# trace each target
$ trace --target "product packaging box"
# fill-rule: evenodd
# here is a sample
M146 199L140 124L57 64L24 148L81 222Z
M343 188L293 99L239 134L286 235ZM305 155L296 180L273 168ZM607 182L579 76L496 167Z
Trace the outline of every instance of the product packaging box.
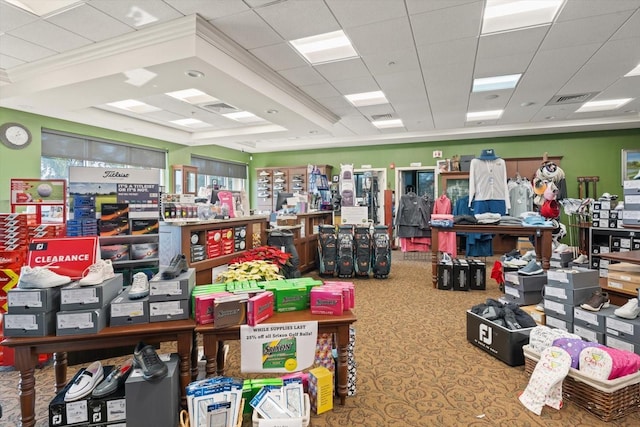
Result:
M129 244L116 244L112 245L100 245L101 259L108 259L115 262L128 260L130 259L129 252Z
M189 268L188 270L175 278L168 280L163 280L160 274L155 275L149 282L150 287L149 300L151 302L189 299L190 296L195 287L195 268Z
M480 260L466 260L469 264L469 284L470 290L486 290L486 264Z
M640 318L632 319L627 319L615 317L607 317L605 320L606 333L634 344L640 344Z
M466 260L460 259L453 259L452 289L455 291L470 291L470 274L469 265Z
M72 426L85 424L89 423L88 399L83 399L68 403L64 401L64 397L67 391L83 371L84 367L76 373L72 379L53 399L49 404L49 426L54 427Z
M159 255L158 252L159 244L156 242L149 242L147 243L132 243L130 247L130 258L133 260L147 260L157 259Z
M499 298L500 301L504 303L512 303L516 304L520 306L527 305L533 305L537 304L541 301L543 297L541 291L524 292L522 289L517 286L514 286L506 282L505 283L504 290L506 294Z
M571 306L578 306L590 299L595 291L600 290L599 286L575 289L568 288L566 285L561 285L554 283L548 283L544 288L544 295L545 299L557 302Z
M128 426L174 427L179 425L178 417L180 410L180 393L179 358L176 353L169 356L160 354L161 359L166 363L168 370L168 375L157 381L151 382L144 379L140 369L134 369L125 382L125 390L127 414L126 422Z
M614 311L620 307L611 305L608 307L600 310L596 312L585 310L579 307L574 307L573 324L574 322L574 331L578 326L592 330L604 334L606 330L605 324L606 322L606 318L614 316Z
M530 305L526 306L521 306L520 308L532 317L537 324L543 326L546 324L546 316L544 312L542 311L537 310L537 305Z
M528 276L519 274L516 272L506 272L504 275L505 284L513 287L517 289L522 293L531 293L536 292L540 295L543 288L547 281L547 275L543 274Z
M545 313L549 316L564 320L568 322L573 323L574 308L574 304L567 304L549 299L545 296L543 303Z
M310 294L310 309L312 314L337 315L342 315L344 310L343 293L341 289L333 289L322 286L311 289Z
M246 304L248 299L246 295L234 295L229 297L216 298L214 301L213 314L214 312L214 321L213 325L214 329L224 328L237 325L246 324Z
M55 288L35 289L30 289L12 288L7 293L8 310L13 314L22 314L51 312L60 310L60 303L61 287L53 287Z
M640 265L628 263L618 263L616 264L610 264L608 270L607 283L607 287L616 290L623 290L637 293L640 286Z
M605 334L601 332L596 331L587 327L578 325L574 321L573 333L579 336L584 340L601 344L605 345Z
M452 264L439 263L437 267L437 288L441 290L451 290L453 285L453 268Z
M561 253L553 252L550 259L550 268L565 268L569 265L567 264L572 261L573 256L571 252L565 252Z
M555 317L554 315L548 314L546 317L546 325L553 328L561 329L568 332L573 332L573 322L568 321Z
M110 326L118 326L149 323L150 319L149 310L149 302L148 297L133 300L129 298L130 286L128 286L115 298L112 301L110 305Z
M305 310L309 307L309 291L307 287L303 285L294 285L289 287L277 287L274 292L275 297L276 311L281 312Z
M309 370L309 394L311 410L317 414L323 413L333 409L333 395L334 388L333 377L333 373L324 367L319 367Z
M209 324L214 322L214 302L216 298L231 296L234 294L224 291L226 292L219 292L195 295L195 300L194 304L195 308L195 319L198 324Z
M159 230L159 219L131 219L131 235L157 234Z
M19 314L5 313L3 316L3 336L8 337L40 337L49 335L54 333L56 329L56 311L51 311L45 313Z
M73 206L76 207L95 207L96 203L96 197L92 195L74 195L73 198Z
M88 404L90 426L102 425L112 427L119 425L123 425L126 427L127 410L126 406L125 387L123 386L118 388L115 392L102 398L90 398ZM111 366L105 368L105 379L111 370Z
M274 294L270 291L266 291L255 295L247 300L247 324L250 326L254 326L273 316L275 303Z
M102 237L125 235L129 235L129 224L128 220L100 220L98 224L99 234Z
M129 219L129 204L125 203L102 203L101 208L101 219L105 221L111 221L118 220L120 221Z
M89 334L94 334L100 332L109 322L109 312L108 308L95 308L97 309L66 311L61 311L56 314L56 335L61 336L66 335Z
M551 269L547 271L547 282L551 285L557 285L561 287L572 289L590 288L599 286L599 281L598 272L587 268L581 268L576 267L569 269Z
M614 348L628 351L633 353L640 354L640 343L632 343L625 339L622 339L615 335L609 335L608 332L605 336L605 345Z
M519 366L524 364L524 356L522 347L529 343L529 334L533 328L525 328L517 330L511 330L498 325L467 310L467 340L472 344L511 366Z
M158 322L176 320L183 320L189 318L189 299L181 299L183 300L178 300L154 302L149 302L149 322Z
M108 279L97 285L87 286L80 286L80 282L75 282L61 288L60 307L61 311L82 310L107 307L123 288L123 275L119 272L112 278Z

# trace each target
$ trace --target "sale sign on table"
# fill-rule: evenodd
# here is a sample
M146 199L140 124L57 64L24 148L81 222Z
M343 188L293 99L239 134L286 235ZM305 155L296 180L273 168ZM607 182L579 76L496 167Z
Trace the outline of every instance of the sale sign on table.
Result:
M81 278L84 271L98 259L99 250L98 237L72 237L68 238L42 239L33 239L29 245L28 260L29 267L49 267L54 273L77 279Z

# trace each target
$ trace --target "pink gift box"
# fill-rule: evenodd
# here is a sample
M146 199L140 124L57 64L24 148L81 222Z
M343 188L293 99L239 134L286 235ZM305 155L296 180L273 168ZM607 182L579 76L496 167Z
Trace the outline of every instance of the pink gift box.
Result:
M247 324L250 326L254 326L273 316L274 310L274 294L270 291L266 291L257 294L247 300Z
M213 310L214 302L215 298L232 295L231 293L225 292L220 292L216 293L197 295L195 298L195 319L198 324L209 324L214 322L214 314Z
M315 314L342 315L344 308L342 289L340 289L321 286L312 288L310 292L310 305L311 313Z

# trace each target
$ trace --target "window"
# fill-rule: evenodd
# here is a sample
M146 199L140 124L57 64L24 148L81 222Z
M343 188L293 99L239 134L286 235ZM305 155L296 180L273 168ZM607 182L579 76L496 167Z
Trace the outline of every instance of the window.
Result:
M217 186L217 189L223 189L233 191L240 191L246 189L247 177L247 164L243 163L220 160L197 156L191 156L191 165L198 167L198 195L201 197L208 197L212 189Z

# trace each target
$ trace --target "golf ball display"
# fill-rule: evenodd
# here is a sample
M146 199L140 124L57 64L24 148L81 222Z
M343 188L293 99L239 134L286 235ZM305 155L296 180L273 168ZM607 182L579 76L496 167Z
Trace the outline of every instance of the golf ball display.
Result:
M48 197L52 194L52 189L51 185L42 183L44 184L42 184L38 185L37 190L38 195L41 197Z

